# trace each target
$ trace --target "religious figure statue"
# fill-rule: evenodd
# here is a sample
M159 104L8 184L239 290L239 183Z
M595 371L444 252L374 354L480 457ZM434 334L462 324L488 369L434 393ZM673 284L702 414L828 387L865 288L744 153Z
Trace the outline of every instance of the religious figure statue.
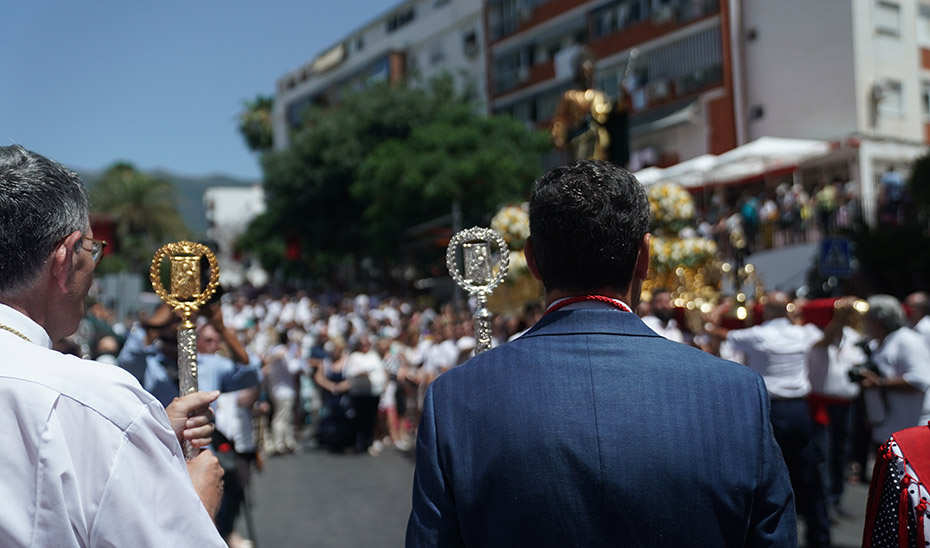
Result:
M624 86L620 86L617 100L613 101L602 91L594 89L594 57L587 48L582 48L573 60L576 87L564 93L556 109L551 130L552 142L556 148L567 151L569 161L582 160L608 160L625 168L629 162L629 99Z

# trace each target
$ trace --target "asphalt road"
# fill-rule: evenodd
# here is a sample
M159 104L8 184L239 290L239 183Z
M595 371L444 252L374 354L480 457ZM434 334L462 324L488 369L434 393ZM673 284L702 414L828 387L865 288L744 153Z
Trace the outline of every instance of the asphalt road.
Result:
M413 467L412 458L393 449L388 449L376 457L365 455L336 455L308 448L300 455L268 458L263 472L253 475L252 496L252 520L255 526L254 537L258 548L317 548L399 547L403 545L406 522L410 509ZM851 517L837 521L832 530L834 548L860 547L867 495L867 485L849 485L844 497L844 505ZM248 536L249 531L241 518L237 529Z
M376 457L366 455L336 455L307 447L302 454L267 458L262 471L252 476L252 520L255 526L254 539L258 548L329 548L390 547L403 546L406 523L410 511L414 463L411 457L390 448ZM236 529L250 537L244 520L240 519Z

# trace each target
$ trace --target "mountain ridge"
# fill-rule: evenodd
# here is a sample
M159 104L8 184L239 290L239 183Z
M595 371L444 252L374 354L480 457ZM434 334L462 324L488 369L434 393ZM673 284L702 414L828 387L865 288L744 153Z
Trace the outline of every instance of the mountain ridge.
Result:
M222 174L189 176L179 174L163 169L152 169L139 172L170 181L176 190L176 200L178 211L193 238L200 240L205 239L207 226L206 213L203 196L206 189L214 187L250 187L254 185L260 185L262 181L245 179ZM88 170L78 170L78 174L89 191L103 177L104 171Z

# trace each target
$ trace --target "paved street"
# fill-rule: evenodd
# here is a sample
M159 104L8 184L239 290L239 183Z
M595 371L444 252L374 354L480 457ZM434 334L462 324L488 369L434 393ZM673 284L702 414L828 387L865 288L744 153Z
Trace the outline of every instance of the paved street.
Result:
M263 472L253 475L253 521L256 527L256 546L262 548L342 548L403 546L406 523L409 514L414 460L390 448L376 458L367 455L336 455L308 448L302 455L268 458ZM237 530L246 532L241 519Z
M334 455L308 448L302 455L267 459L264 471L254 476L253 491L253 520L256 526L255 537L259 548L329 548L396 547L403 545L404 531L410 507L413 465L411 458L391 449L376 457L357 455ZM835 548L850 548L861 546L862 521L865 511L867 486L850 485L845 498L845 505L854 518L840 521L833 527L833 540ZM239 530L245 532L244 523L240 523Z

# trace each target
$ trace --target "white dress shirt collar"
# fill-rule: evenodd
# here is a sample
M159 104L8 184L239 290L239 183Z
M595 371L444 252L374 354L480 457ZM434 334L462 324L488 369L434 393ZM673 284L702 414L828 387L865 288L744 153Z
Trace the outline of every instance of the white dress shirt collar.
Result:
M52 342L44 328L27 316L7 305L0 303L0 324L17 331L28 338L29 342L49 348L52 348ZM0 328L0 334L20 338L18 335L5 329Z

